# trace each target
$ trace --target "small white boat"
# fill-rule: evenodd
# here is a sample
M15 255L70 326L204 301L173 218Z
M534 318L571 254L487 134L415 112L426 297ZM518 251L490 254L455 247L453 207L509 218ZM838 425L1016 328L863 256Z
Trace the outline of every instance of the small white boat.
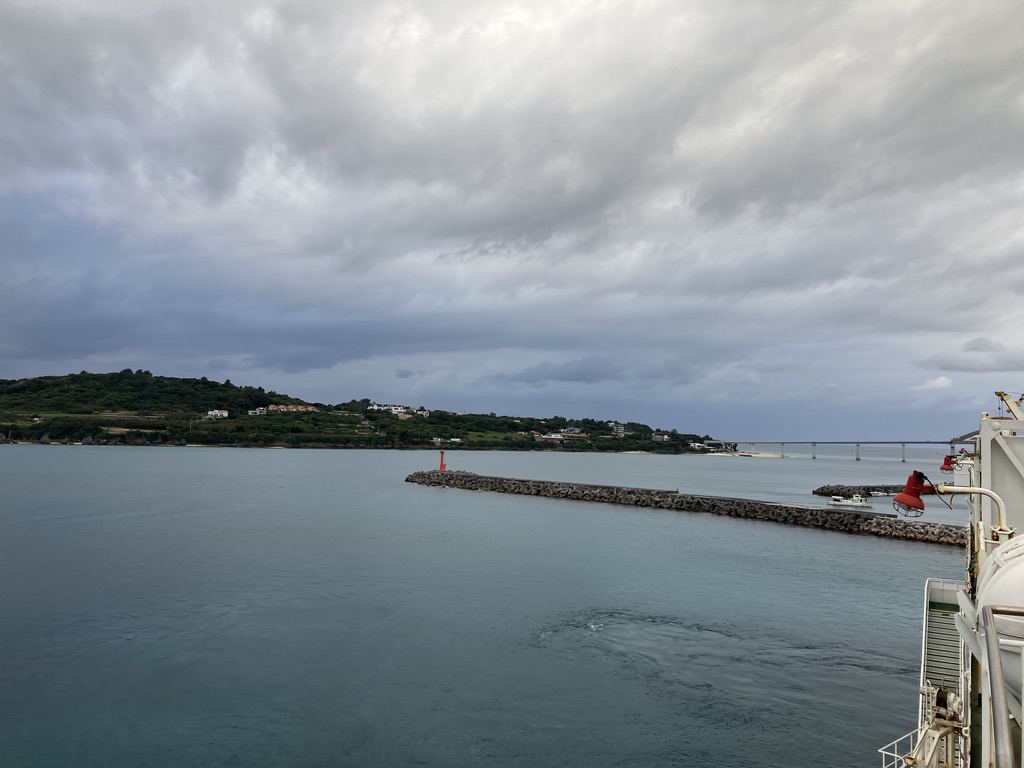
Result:
M863 497L859 494L855 494L848 498L840 496L832 496L827 503L832 506L861 507L872 507L872 499Z

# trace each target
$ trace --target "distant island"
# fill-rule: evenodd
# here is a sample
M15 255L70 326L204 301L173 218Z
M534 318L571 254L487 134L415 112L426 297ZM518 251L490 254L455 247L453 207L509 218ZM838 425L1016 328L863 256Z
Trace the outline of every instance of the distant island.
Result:
M116 373L82 373L0 381L0 442L74 443L104 445L206 445L252 447L313 447L338 448L599 451L606 452L709 453L719 444L707 435L686 434L633 422L593 419L542 418L461 413L391 404L379 404L365 398L337 404L311 403L261 388L195 378L157 377L148 371L126 369Z

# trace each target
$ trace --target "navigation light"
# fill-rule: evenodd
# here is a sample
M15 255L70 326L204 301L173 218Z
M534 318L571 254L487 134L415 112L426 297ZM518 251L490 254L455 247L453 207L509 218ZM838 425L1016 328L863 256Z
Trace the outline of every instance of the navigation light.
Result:
M924 513L925 505L921 497L922 493L927 493L926 488L931 488L931 483L923 473L915 470L909 477L903 491L895 496L893 500L893 507L899 513L907 517L919 517Z

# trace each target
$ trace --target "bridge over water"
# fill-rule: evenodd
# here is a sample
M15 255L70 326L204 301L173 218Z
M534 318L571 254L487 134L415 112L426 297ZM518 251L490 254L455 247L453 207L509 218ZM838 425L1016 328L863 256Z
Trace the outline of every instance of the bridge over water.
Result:
M784 458L786 446L811 446L811 459L817 459L817 446L833 446L838 445L853 446L855 450L855 460L861 461L861 446L901 446L901 461L906 463L906 446L911 445L939 445L948 446L950 454L957 452L956 446L965 445L973 445L973 438L955 438L948 440L861 440L857 441L849 440L843 441L827 440L809 441L787 440L783 441L775 440L720 440L706 441L707 445L738 446L751 446L751 451L756 450L756 446L780 446Z

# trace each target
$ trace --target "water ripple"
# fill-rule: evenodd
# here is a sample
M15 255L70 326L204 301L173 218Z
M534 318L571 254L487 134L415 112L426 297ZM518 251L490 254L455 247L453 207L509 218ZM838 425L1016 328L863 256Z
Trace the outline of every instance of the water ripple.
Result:
M575 658L582 662L608 665L612 674L643 680L654 694L674 699L677 705L687 707L696 720L721 723L723 716L755 728L770 728L773 717L812 718L824 708L836 707L838 702L856 695L866 679L913 675L914 670L882 649L865 649L842 643L809 643L800 638L768 634L752 626L694 621L679 617L621 610L592 609L557 616L533 631L530 645L563 658ZM859 681L855 689L850 680Z

